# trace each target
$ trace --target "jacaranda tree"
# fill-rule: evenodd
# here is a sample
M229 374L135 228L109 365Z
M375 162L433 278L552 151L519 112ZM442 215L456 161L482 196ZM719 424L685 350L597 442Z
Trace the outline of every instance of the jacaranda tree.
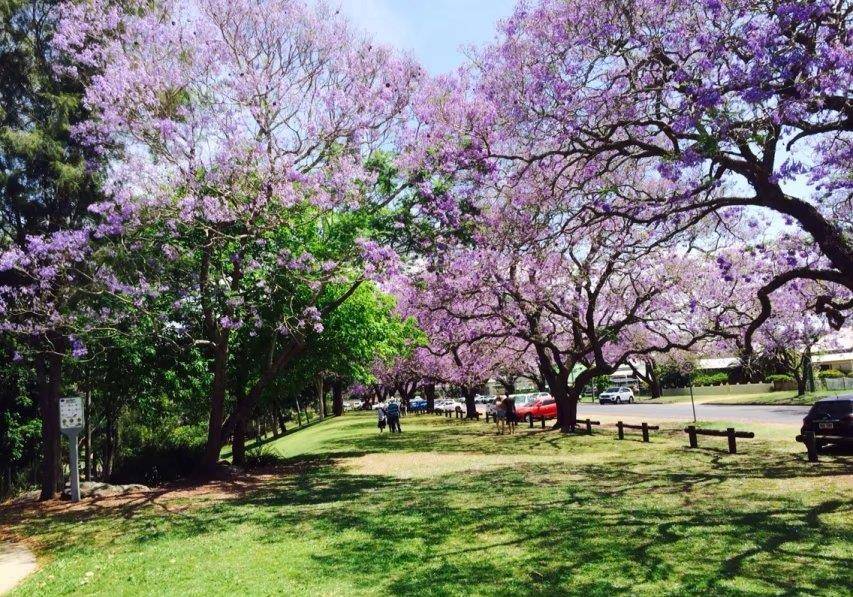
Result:
M356 34L334 9L292 0L250 1L180 0L120 13L97 1L69 5L63 22L61 46L79 62L90 61L104 71L87 90L86 101L98 115L79 131L92 143L121 145L124 158L114 163L106 187L110 197L98 210L123 228L126 252L148 258L138 265L176 299L170 317L208 351L213 376L205 469L216 465L221 447L239 421L244 420L267 386L323 327L323 318L349 297L389 253L370 240L376 219L391 199L377 188L378 175L371 162L392 141L420 71L415 64ZM240 331L263 336L270 347L268 363L226 413L232 343Z

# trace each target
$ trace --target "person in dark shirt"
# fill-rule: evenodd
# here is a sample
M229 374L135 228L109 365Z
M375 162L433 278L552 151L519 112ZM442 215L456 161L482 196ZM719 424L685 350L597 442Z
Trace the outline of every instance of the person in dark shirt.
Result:
M508 395L503 402L506 420L506 424L510 434L513 434L517 423L515 404L515 400Z
M401 434L400 421L400 408L398 403L391 401L386 408L386 412L390 433L396 432Z

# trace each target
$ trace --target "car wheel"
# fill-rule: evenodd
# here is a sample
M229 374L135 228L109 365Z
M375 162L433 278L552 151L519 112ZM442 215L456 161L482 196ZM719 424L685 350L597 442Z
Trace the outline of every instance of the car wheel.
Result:
M617 397L615 400L616 405L617 404L621 404L621 398Z
M629 397L628 402L630 404L632 404L634 402L633 397Z
M532 424L533 422L533 418L532 414L528 414L526 417L528 424Z

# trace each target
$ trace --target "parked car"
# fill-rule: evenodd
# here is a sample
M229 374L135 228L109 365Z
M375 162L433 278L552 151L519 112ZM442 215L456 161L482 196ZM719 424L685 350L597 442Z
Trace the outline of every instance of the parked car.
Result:
M607 389L599 395L599 404L612 403L618 404L625 403L634 403L634 396L633 391L627 387L614 386Z
M811 432L815 433L818 450L825 445L836 443L830 440L821 440L819 436L831 436L845 438L848 442L853 442L853 393L839 396L823 398L815 402L803 420L802 433Z
M516 394L511 397L515 400L515 418L519 421L525 420L530 413L533 412L533 407L536 403L538 401L542 399L542 394Z
M415 398L410 401L409 406L409 410L413 412L426 410L427 406L427 401L422 398Z
M474 400L476 404L490 404L494 403L496 397L489 395L477 395Z
M533 420L537 420L541 418L552 419L557 417L557 411L556 400L546 393L531 394L529 400L520 406L516 405L516 416L519 421L525 420L529 422Z
M435 402L435 410L441 412L454 412L458 410L465 410L465 405L458 401L453 399L444 399Z

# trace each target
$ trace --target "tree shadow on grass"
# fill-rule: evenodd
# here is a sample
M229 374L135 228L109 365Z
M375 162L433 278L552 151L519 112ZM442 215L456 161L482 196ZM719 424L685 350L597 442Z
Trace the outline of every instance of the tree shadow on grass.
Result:
M222 533L252 533L252 541L286 548L295 541L323 538L322 547L299 564L326 576L344 578L365 592L404 594L612 594L621 592L695 594L744 592L806 593L847 586L851 559L840 556L853 540L849 524L830 528L826 520L853 520L850 502L805 491L787 496L738 488L744 482L850 475L850 466L836 460L814 467L789 454L786 459L759 442L746 454L731 455L717 450L690 450L674 445L628 446L602 438L536 433L494 441L484 424L460 423L413 426L400 436L330 440L324 445L332 454L291 458L264 482L244 486L230 498L198 506L182 501L164 501L164 493L119 508L69 512L21 521L23 534L35 536L43 548L56 557L87 544L93 558L104 545L130 549L188 537L220 542ZM564 451L601 451L605 439L608 450L633 457L624 463L546 464L523 462L515 466L413 479L355 473L339 466L339 459L394 451L512 453L522 451ZM66 543L72 529L75 545Z
M321 568L338 574L389 577L389 590L394 593L443 594L482 592L492 593L611 592L642 585L676 586L687 592L731 590L726 581L750 581L782 591L808 590L786 576L767 576L749 562L755 557L774 558L797 564L784 545L821 541L824 533L818 518L824 514L850 512L849 505L833 499L810 508L783 499L774 509L764 509L764 504L744 504L743 511L709 510L667 513L653 507L627 507L625 486L602 483L600 489L568 495L562 500L528 500L525 510L513 510L494 502L494 480L487 475L456 488L446 487L444 505L437 509L433 495L419 483L396 490L377 515L350 508L319 516L312 525L326 535L339 536L347 529L359 529L359 538L339 541L335 550L314 556ZM820 554L810 554L813 587L845 582L837 558L822 560ZM688 545L687 553L700 549L711 537L718 545L715 551L705 552L704 573L690 576L696 562L679 553L679 545ZM447 499L464 487L465 495L482 495L483 503L450 507ZM467 536L471 544L459 549L446 549L449 537ZM505 537L495 542L487 539L490 529ZM533 487L525 486L528 495L537 495ZM420 548L412 554L412 543ZM843 538L853 539L848 531Z

